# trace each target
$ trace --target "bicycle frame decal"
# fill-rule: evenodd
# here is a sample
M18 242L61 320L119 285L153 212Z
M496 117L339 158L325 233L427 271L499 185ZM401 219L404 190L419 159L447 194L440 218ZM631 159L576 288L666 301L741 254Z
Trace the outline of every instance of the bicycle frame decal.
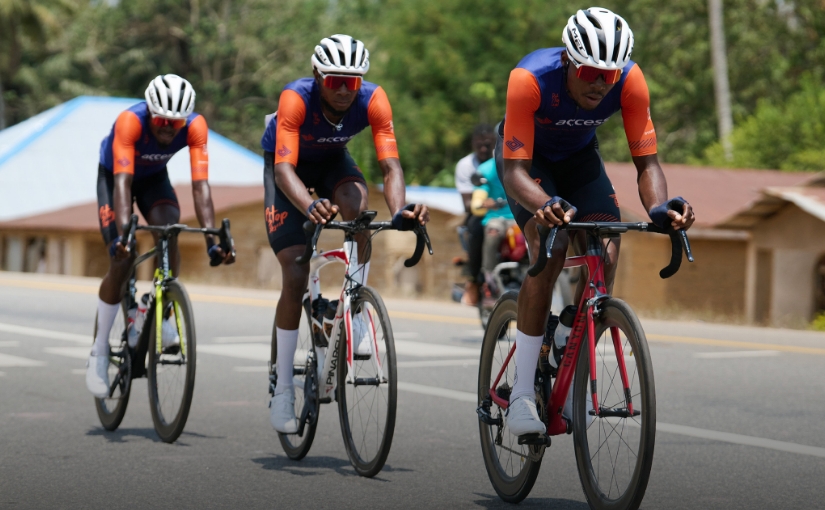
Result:
M562 361L559 366L555 381L547 405L548 426L546 431L549 436L565 434L568 428L566 419L562 417L562 411L573 381L582 343L586 336L590 359L590 378L592 402L594 413L599 415L599 406L597 397L595 324L593 316L594 308L602 298L607 297L604 281L604 266L600 247L589 246L586 255L567 258L563 267L586 266L590 276L587 287L582 295ZM632 412L629 384L618 328L611 327L612 342L617 359L628 406L628 411ZM492 401L501 408L507 408L509 403L497 395L495 391L516 349L514 342L489 392Z
M338 298L338 306L332 328L335 340L326 348L316 348L320 353L319 359L323 358L322 381L319 398L329 398L334 394L337 384L336 374L339 367L338 351L342 340L341 335L337 334L343 321L345 339L347 346L348 382L354 382L355 376L352 367L353 359L351 306L352 298L348 291L351 287L351 283L346 277ZM345 240L343 248L315 254L310 261L309 297L311 303L321 294L319 273L322 268L330 263L343 263L346 267L346 275L351 274L351 269L358 264L356 247L354 242ZM383 371L378 358L380 358L375 332L374 319L369 312L366 316L370 323L368 327L376 355L372 356L379 378L383 378ZM332 349L330 356L326 355L329 349Z

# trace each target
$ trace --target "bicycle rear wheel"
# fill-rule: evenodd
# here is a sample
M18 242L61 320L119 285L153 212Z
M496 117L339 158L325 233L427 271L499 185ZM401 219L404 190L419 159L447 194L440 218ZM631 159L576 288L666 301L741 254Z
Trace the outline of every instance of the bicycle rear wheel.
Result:
M127 317L125 307L121 303L121 312L117 315L109 336L110 351L108 372L110 388L114 385L114 390L111 397L100 399L95 397L95 407L101 423L105 430L112 431L117 429L125 415L131 391L131 356L128 348L127 337ZM93 339L97 335L97 317L96 315Z
M517 292L511 291L501 297L492 312L482 343L478 383L478 395L480 410L486 413L491 424L479 419L479 427L482 453L487 473L496 492L504 501L515 503L522 501L531 491L540 469L544 447L534 447L518 444L517 438L506 429L505 411L490 400L490 390L515 341L517 313ZM495 390L498 396L508 400L514 383L515 369L515 361L511 358Z
M336 398L338 402L340 425L346 449L351 462L358 474L367 477L375 476L383 468L391 447L396 417L397 391L396 357L394 341L390 320L384 304L378 293L370 287L360 287L352 302L352 319L360 312L364 320L371 324L374 332L375 341L370 359L357 359L353 356L352 365L355 384L347 383L348 376L346 330L342 321L339 331L339 347ZM376 365L376 344L378 349L377 355L383 375L380 379Z
M316 431L319 413L320 403L318 399L317 364L313 348L311 304L308 298L303 302L303 314L306 319L300 321L298 341L293 363L293 386L295 393L295 414L299 423L299 434L288 434L278 433L279 440L287 456L293 460L301 460L307 455L313 442ZM277 366L277 348L276 329L273 323L272 342L272 360L273 366Z
M638 319L627 303L612 297L600 305L601 312L595 319L597 390L598 404L602 415L606 409L614 416L591 416L592 404L590 394L590 357L587 343L583 343L575 375L573 410L573 423L575 450L579 475L586 497L592 508L599 510L637 509L643 499L648 481L653 459L656 423L655 387L651 360L644 332ZM628 405L611 334L611 328L617 328L624 356L632 403L635 416L627 416Z
M144 326L150 328L148 352L148 384L150 408L156 432L163 442L172 443L177 439L184 429L188 416L194 390L196 361L196 340L193 314L187 292L180 282L172 280L165 283L166 289L163 295L163 320L170 319L175 324L180 343L163 349L158 353L157 345L156 304L152 304Z

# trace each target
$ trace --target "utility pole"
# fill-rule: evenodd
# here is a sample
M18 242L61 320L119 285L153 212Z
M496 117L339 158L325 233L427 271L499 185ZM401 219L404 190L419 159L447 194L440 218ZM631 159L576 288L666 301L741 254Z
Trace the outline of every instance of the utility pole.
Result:
M711 41L711 51L714 79L714 85L719 136L724 152L726 160L731 161L733 157L733 149L731 137L733 126L728 75L728 71L723 22L723 9L722 0L708 0Z

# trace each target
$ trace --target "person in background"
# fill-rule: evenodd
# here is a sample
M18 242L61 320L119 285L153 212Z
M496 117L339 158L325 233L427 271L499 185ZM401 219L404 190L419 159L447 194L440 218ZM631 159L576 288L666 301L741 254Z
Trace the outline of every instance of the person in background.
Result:
M477 304L479 297L479 280L482 262L482 248L484 236L482 218L471 213L471 198L475 188L471 181L472 175L477 172L479 165L492 157L495 143L495 134L492 126L485 124L478 124L474 129L472 137L472 146L473 152L458 161L455 171L455 182L457 191L461 194L466 214L465 224L468 234L468 260L463 272L467 278L462 303L472 306Z

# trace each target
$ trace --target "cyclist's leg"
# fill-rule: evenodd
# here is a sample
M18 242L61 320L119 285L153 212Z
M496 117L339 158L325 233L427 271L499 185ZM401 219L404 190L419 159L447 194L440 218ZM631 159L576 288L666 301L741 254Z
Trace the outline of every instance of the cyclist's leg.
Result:
M484 271L488 273L492 272L498 262L500 245L508 227L507 220L503 218L490 218L484 227L484 234L482 260L482 267Z
M348 151L344 150L333 155L324 162L326 173L322 183L316 189L319 197L325 197L330 199L332 203L338 206L343 220L347 221L355 219L360 213L368 209L368 193L365 180L360 170ZM368 231L355 236L358 249L358 266L353 268L351 276L362 284L366 286L369 269Z
M465 294L463 302L472 306L476 306L479 296L479 279L481 271L483 254L484 228L482 224L482 217L471 214L466 223L468 238L468 258L467 263L464 268L464 272L467 279L467 284L465 287Z
M133 185L133 193L134 199L141 213L149 225L164 225L178 223L180 219L180 208L176 194L169 179L167 169L163 170L151 176L142 179ZM169 247L170 267L174 276L178 276L180 271L180 260L177 239L176 237L169 240ZM157 234L153 238L157 243Z
M595 137L593 141L580 151L554 166L553 176L558 186L560 195L577 208L576 221L607 221L616 222L620 221L620 212L615 191L606 173L603 161L598 150L598 142ZM605 240L606 249L605 280L608 293L611 293L616 271L621 242L620 238ZM584 253L586 239L584 234L577 232L573 242L577 253ZM574 302L578 303L588 278L580 278Z

